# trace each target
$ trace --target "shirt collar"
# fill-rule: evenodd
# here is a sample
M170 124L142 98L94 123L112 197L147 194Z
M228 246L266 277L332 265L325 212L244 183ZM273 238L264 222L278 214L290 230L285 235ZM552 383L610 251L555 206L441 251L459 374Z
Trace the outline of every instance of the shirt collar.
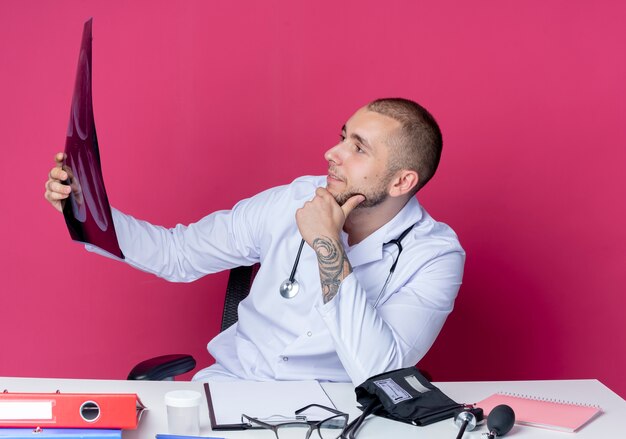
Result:
M422 219L423 215L422 209L416 197L412 197L396 216L365 239L356 245L349 247L347 243L347 234L342 231L342 240L352 267L358 266L382 259L383 255L383 245L391 240L395 239L405 230Z

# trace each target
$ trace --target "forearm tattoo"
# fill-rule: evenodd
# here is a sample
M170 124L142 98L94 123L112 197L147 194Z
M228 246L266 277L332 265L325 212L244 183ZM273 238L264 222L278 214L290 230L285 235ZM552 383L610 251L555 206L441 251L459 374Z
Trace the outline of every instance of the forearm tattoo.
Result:
M338 291L341 281L352 272L352 268L341 243L336 240L325 237L317 238L313 241L313 248L316 253L318 260L322 291L324 303L327 303L335 297Z

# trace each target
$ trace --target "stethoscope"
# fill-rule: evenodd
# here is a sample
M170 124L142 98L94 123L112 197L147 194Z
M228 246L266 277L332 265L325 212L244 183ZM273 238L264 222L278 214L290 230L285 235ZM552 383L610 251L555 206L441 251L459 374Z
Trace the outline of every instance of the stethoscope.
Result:
M296 296L299 291L299 284L295 277L301 254L305 242L302 238L289 278L282 282L279 288L280 295L286 299L290 299ZM374 305L376 307L383 295L389 283L397 265L401 253L403 249L401 242L407 234L411 231L415 224L413 224L401 233L398 237L383 244L384 247L390 244L395 244L398 248L398 252L390 269L386 280L380 292Z

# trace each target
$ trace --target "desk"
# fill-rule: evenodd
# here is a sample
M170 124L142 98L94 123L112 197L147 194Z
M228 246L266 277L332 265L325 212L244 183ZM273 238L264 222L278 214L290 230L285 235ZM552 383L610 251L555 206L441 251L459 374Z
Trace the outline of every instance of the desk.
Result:
M434 383L445 393L458 402L476 402L498 391L503 391L596 404L603 408L604 413L574 434L515 425L507 437L514 439L586 439L608 437L623 437L624 428L622 424L626 418L626 402L597 380L564 380L560 381L466 382L450 382ZM153 439L156 433L167 432L166 414L163 399L166 392L177 389L188 389L203 392L202 382L158 382L99 380L83 380L20 378L0 378L0 388L15 392L53 392L57 390L68 392L137 393L148 409L141 419L139 430L126 430L123 435L124 439ZM451 420L444 421L425 427L416 427L380 418L372 418L365 422L357 439L378 438L455 438L459 430ZM350 384L324 383L323 387L338 408L349 414L351 420L361 412L356 407L354 391ZM211 432L207 406L205 400L201 408L201 434L236 439L239 438L271 439L275 436L269 431ZM464 439L479 439L486 430L485 426L464 435Z

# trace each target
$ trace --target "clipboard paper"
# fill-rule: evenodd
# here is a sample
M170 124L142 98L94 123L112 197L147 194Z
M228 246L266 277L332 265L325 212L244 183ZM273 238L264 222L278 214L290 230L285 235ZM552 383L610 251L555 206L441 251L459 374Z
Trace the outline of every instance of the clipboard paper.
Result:
M267 381L263 382L242 380L225 382L210 382L204 384L212 430L238 430L251 428L249 424L242 423L242 414L262 420L270 421L274 419L281 422L295 419L295 411L310 404L317 404L332 408L336 408L318 381L313 380L305 381ZM328 412L322 409L316 410L307 411L307 420L320 420L329 416Z

